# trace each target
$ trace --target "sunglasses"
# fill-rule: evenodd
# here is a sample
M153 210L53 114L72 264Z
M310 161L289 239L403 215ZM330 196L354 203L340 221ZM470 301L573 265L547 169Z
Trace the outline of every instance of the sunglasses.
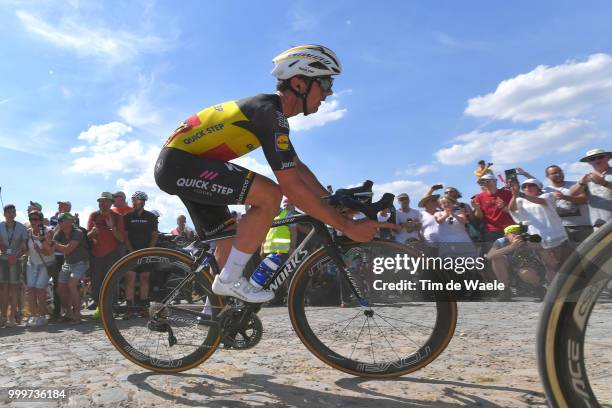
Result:
M586 159L590 162L591 162L602 159L606 157L605 155L596 155L598 156L593 156Z
M40 221L41 219L37 217L33 217L35 218L29 218L30 221Z
M329 92L332 88L334 79L331 77L315 77L314 80L318 83L320 87L323 92Z

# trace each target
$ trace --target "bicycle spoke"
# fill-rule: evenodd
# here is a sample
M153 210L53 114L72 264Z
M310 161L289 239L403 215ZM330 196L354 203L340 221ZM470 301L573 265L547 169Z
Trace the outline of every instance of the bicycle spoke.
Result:
M355 350L360 338L364 328L367 321L367 317L362 326L355 342L355 345L353 346L353 350L350 355L349 358L352 358L352 356Z
M392 316L383 315L379 313L376 314L382 318L384 317L388 319L400 321L400 322L408 324L422 328L427 330L430 331L434 328L432 327L431 327L419 324L412 322L406 321L398 318L390 317Z
M400 331L383 318L381 317L382 320L386 323L394 330L416 345L418 349L420 347L419 343L415 342L412 338L408 337L407 335Z

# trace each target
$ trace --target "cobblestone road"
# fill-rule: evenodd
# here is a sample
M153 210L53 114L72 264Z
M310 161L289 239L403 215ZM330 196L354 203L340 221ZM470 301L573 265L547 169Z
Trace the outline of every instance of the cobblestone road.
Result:
M26 331L23 326L0 330L0 387L18 386L37 387L73 387L70 399L62 404L70 406L200 406L223 407L268 406L327 407L511 407L546 406L535 363L535 335L540 305L535 303L518 302L505 304L485 303L459 304L459 319L455 336L447 349L437 360L421 371L398 379L379 381L366 380L349 376L326 366L308 352L294 334L285 308L266 308L260 314L266 331L260 344L255 349L240 351L218 350L207 362L192 370L176 375L163 375L146 371L126 360L113 348L98 323L90 320L80 325L54 324L40 330ZM9 406L35 406L31 403L13 403ZM57 403L42 403L36 406L57 406Z

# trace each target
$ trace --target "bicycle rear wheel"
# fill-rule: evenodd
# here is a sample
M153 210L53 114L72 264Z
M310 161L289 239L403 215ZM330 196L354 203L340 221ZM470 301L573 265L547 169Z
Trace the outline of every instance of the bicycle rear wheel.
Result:
M393 257L397 255L415 257L420 255L410 248L393 242L380 240L367 243L349 243L340 245L341 253L352 272L357 284L369 303L369 307L362 307L357 303L357 299L342 288L334 290L334 280L342 285L343 281L333 276L335 265L325 250L321 249L310 256L296 272L290 286L288 301L291 322L300 339L314 355L330 366L353 375L374 378L400 376L423 368L437 357L446 348L454 333L457 317L456 303L449 301L416 301L410 292L402 292L392 295L388 292L378 292L374 290L373 259L379 257ZM387 276L385 280L401 280L402 274L397 272L396 276Z
M601 406L612 407L612 342L610 335L612 331L612 301L610 297L612 274L612 220L584 241L563 265L552 284L545 299L537 337L539 371L551 407L596 407Z
M166 373L184 371L199 365L212 355L220 342L219 328L214 320L223 307L222 299L211 292L212 278L208 270L202 271L202 279L198 279L190 272L194 260L185 254L175 250L160 248L148 248L130 253L115 263L107 274L101 289L100 315L105 332L115 348L129 360L147 369ZM143 269L149 272L149 292L150 306L127 306L124 298L125 290L125 280L128 272ZM206 308L206 314L202 314L207 298L209 302ZM180 284L180 289L174 291Z

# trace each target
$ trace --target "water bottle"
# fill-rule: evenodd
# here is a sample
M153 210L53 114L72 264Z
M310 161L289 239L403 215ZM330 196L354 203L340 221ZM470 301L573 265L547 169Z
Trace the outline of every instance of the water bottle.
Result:
M274 253L269 255L265 258L262 261L252 274L250 278L250 283L257 288L261 289L262 287L273 273L279 268L282 263L281 256L282 255Z

